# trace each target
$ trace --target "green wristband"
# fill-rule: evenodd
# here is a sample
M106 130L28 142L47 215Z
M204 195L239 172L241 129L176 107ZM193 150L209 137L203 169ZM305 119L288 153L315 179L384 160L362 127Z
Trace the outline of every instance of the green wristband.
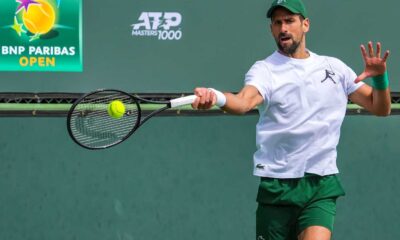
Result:
M389 81L387 71L385 71L385 73L381 75L373 77L372 78L372 84L373 88L377 89L378 90L383 90L387 89L389 85Z

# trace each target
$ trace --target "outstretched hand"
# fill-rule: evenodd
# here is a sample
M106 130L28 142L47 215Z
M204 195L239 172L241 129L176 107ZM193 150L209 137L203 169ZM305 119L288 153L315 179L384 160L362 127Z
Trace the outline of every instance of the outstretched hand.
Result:
M365 64L365 68L363 72L355 79L355 83L357 83L366 79L370 77L372 77L385 74L386 68L386 61L389 55L389 51L387 50L384 54L382 58L381 55L381 43L377 41L376 48L376 54L374 51L373 47L373 43L370 41L368 44L368 54L364 45L361 45L361 51L363 59Z

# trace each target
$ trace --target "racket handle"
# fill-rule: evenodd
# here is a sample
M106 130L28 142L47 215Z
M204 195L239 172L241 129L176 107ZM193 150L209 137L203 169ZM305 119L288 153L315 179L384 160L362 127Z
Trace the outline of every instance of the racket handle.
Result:
M197 97L196 95L191 95L187 96L170 100L170 104L171 108L180 106L185 105L192 104Z

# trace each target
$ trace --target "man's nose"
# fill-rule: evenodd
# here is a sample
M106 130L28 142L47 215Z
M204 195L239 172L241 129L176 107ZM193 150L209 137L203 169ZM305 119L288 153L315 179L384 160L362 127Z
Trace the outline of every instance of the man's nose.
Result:
M288 30L287 26L288 28L287 24L283 23L282 22L281 29L282 34L283 33L287 33L287 28Z

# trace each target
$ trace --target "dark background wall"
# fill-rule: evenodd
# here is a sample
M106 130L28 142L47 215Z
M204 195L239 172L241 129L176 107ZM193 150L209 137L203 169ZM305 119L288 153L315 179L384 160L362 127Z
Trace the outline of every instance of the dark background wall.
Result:
M0 139L0 239L15 240L86 239L115 239L122 240L142 239L254 239L257 180L252 174L252 155L255 149L255 125L258 116L186 117L157 117L142 127L135 136L117 147L103 151L88 151L77 146L68 138L64 118L0 118L2 129ZM269 33L268 21L264 16L270 1L186 1L182 0L160 1L83 1L84 72L80 73L30 73L0 72L2 92L17 91L42 92L84 92L102 87L113 87L135 92L189 92L197 85L211 86L226 91L236 91L241 88L244 74L256 60L264 58L275 49L275 44ZM400 181L397 142L399 117L379 118L368 116L348 116L344 121L338 157L341 176L347 195L338 202L338 213L334 239L400 239L400 231L397 226L400 219L397 204L400 191L397 186ZM309 49L320 54L339 57L357 72L361 72L363 68L359 45L370 40L383 42L383 47L391 50L389 65L392 90L399 91L397 42L398 36L395 26L398 3L393 0L383 2L378 5L376 1L310 1L305 1L311 18L311 29L307 41ZM150 38L131 37L131 24L137 23L141 13L146 11L165 12L179 12L182 16L181 28L183 35L180 41L161 41Z
M115 87L136 92L151 91L183 92L190 91L197 85L213 86L225 90L238 90L242 85L244 74L256 60L264 58L276 49L274 41L269 32L269 20L265 18L266 9L272 2L267 0L241 1L213 1L209 0L199 1L175 0L164 1L158 0L124 0L117 3L113 1L100 0L96 1L83 1L83 49L84 71L80 73L1 72L2 91L70 91L74 92L87 91L101 87ZM361 1L310 1L305 1L311 21L311 30L308 35L307 45L309 49L320 54L338 57L359 73L364 68L359 48L360 44L371 41L381 41L384 49L390 49L392 53L389 66L390 74L394 77L399 75L399 69L394 66L400 60L397 51L397 34L395 28L397 1L389 0L378 5L373 0ZM183 16L179 28L182 32L182 38L178 41L161 41L154 38L145 38L133 37L131 25L140 22L138 19L142 12L178 12ZM400 86L397 81L392 81L392 90L399 90ZM12 14L4 17L14 18Z

